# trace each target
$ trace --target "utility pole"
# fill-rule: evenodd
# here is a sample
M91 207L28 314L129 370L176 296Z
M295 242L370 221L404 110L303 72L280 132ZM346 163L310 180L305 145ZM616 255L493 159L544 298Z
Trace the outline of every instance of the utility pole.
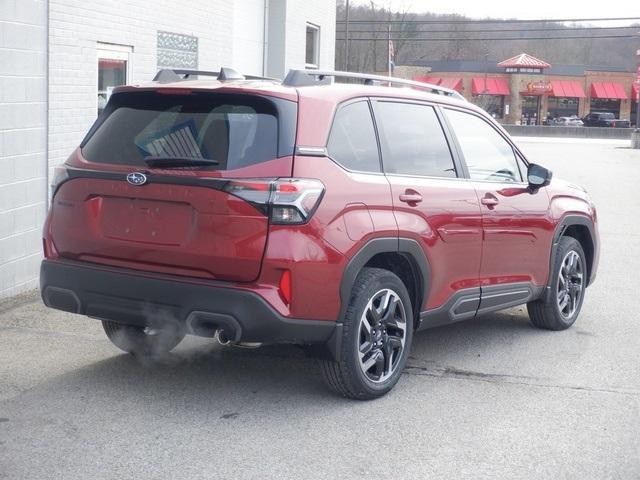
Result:
M635 80L636 86L636 99L635 97L636 105L636 131L640 131L640 48L636 52L637 61L636 82Z
M345 27L345 57L344 70L349 72L349 17L350 13L349 0L346 0L346 4Z
M393 59L392 56L394 52L394 49L391 38L391 24L389 24L388 27L388 60L387 64L388 76L391 77L392 75L392 63Z
M640 48L636 52L637 63L636 78L635 82L636 88L636 98L631 100L633 102L635 99L636 103L636 125L635 129L632 133L632 137L631 146L634 149L640 149Z
M488 61L489 55L488 50L485 54L484 76L484 79L483 94L486 94L488 90L487 86L488 72Z

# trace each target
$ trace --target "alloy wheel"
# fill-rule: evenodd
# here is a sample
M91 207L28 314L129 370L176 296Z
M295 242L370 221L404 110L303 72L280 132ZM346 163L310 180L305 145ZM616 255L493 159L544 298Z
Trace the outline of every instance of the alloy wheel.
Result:
M574 315L580 303L584 286L584 272L582 259L576 251L570 250L565 256L562 262L558 276L557 287L557 303L560 313L564 319L569 319Z
M405 346L407 323L405 308L402 301L397 293L389 289L383 289L374 294L370 299L361 317L358 338L358 353L361 370L369 380L378 383L383 382L393 375L400 363Z

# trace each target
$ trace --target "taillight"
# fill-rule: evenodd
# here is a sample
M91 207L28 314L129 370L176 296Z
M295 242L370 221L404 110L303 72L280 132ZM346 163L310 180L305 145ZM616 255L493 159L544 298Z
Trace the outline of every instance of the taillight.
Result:
M54 167L53 174L51 178L50 187L50 197L49 199L51 203L58 187L65 181L69 179L69 175L68 171L66 167L62 165Z
M264 180L258 179L231 181L225 186L225 191L241 198L252 204L268 216L271 224L303 224L309 221L319 204L324 192L324 186L319 180L290 178L291 179Z

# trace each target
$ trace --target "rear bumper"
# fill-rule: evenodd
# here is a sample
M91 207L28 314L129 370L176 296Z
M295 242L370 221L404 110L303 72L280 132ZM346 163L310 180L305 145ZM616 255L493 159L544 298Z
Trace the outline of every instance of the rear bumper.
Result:
M210 337L217 328L223 329L227 337L235 341L308 344L327 343L331 354L335 348L333 344L340 336L341 324L330 321L300 320L284 317L277 312L259 295L250 291L200 283L188 283L169 276L150 277L131 270L95 267L80 263L45 260L41 263L40 282L42 299L48 307L70 312L132 325L146 325L159 322L180 322L189 333Z

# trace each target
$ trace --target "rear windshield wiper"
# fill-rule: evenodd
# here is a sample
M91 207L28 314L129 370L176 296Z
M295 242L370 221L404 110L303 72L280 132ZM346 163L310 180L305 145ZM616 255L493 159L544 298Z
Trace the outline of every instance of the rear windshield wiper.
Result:
M188 157L170 157L148 156L143 159L147 165L151 167L167 168L178 167L203 166L210 166L217 165L221 162L213 159L209 159Z

